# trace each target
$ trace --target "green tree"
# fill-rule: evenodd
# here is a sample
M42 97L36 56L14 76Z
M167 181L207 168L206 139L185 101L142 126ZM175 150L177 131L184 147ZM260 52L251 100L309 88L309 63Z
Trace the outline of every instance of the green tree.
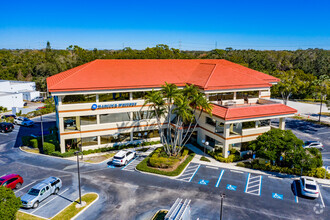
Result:
M152 109L156 118L159 129L161 140L163 144L165 152L170 156L174 156L180 153L184 146L191 136L191 134L195 129L197 125L196 123L201 115L201 112L204 110L210 114L211 114L211 105L202 93L193 85L186 85L184 89L179 90L174 84L165 83L161 91L153 91L146 94L144 105L149 105L149 108ZM162 127L162 120L167 123L167 132L164 134ZM201 111L197 116L196 110ZM175 118L171 117L175 115Z
M17 212L21 205L21 201L20 198L15 196L14 192L10 189L0 186L0 219L15 219L16 212Z

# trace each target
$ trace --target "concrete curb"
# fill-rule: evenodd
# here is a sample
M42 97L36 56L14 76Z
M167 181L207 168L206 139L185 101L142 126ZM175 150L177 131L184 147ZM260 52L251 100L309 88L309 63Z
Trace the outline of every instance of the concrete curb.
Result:
M153 220L159 212L163 211L167 211L168 213L168 210L164 209L159 209L152 217L150 220Z
M98 201L99 197L99 194L94 192L90 192L96 194L97 196L97 198L91 203L83 209L76 215L72 218L70 219L73 220L74 220L84 212L92 205L97 201ZM90 193L87 193L83 195L89 194Z
M52 158L61 159L67 160L72 162L73 160L66 158L57 157L43 154L39 153L41 154L26 151L21 148L22 146L19 147L19 148L22 152L30 154L34 154L35 155L48 157Z

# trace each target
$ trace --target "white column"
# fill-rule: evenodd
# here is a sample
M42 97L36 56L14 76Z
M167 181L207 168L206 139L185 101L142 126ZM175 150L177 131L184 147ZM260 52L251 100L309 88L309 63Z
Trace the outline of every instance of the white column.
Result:
M60 137L60 152L63 153L65 152L65 142L64 138Z
M130 141L133 141L133 131L131 131L130 134Z
M96 115L97 123L98 124L100 124L100 115Z
M97 136L98 144L99 146L101 144L101 140L100 136Z
M96 103L99 103L99 96L100 95L96 94Z
M279 129L284 130L285 130L285 118L280 118L279 123Z
M229 137L230 133L230 128L231 124L225 124L224 127L224 136L223 151L222 153L224 158L227 158L228 156L229 146L227 138Z
M236 92L234 92L233 100L236 100Z
M133 93L131 91L130 94L129 92L130 100L133 100Z

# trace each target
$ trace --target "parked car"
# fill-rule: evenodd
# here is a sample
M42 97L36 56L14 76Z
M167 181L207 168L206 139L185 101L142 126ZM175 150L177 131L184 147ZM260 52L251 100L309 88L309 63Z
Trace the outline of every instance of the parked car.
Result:
M22 205L23 207L28 208L36 208L40 205L38 204L48 197L53 194L57 194L61 188L62 186L62 180L56 177L50 177L32 187L26 194L21 197Z
M24 102L23 106L27 106L27 104L28 103Z
M0 122L0 132L1 132L3 133L12 131L14 129L14 125L11 123L4 122Z
M118 152L113 158L112 163L115 165L123 166L121 165L127 165L128 162L134 158L135 158L136 154L136 152L132 150L122 150Z
M33 126L34 122L31 120L25 117L16 117L18 118L14 119L14 123L19 125L26 126Z
M24 182L22 177L17 174L7 174L9 175L1 176L0 179L0 186L3 186L7 188L13 189L17 189L21 188L21 187L23 183Z
M310 177L301 177L299 183L300 181L301 194L304 196L315 198L318 198L319 196L319 187L315 180Z
M304 141L304 146L302 147L307 148L316 148L320 150L323 150L324 148L323 144L321 142L317 141L306 141L305 143Z
M36 97L31 100L33 102L43 102L44 100L44 98L40 96L38 97Z
M16 116L15 114L9 114L7 115L3 115L2 114L1 119L11 118L14 118L15 120Z

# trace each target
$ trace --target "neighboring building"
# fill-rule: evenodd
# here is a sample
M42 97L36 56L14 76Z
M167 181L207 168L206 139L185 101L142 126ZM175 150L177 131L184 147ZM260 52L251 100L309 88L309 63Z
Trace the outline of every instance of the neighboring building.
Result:
M14 107L16 107L20 108L24 106L24 100L30 101L34 98L40 96L40 92L36 91L36 87L35 82L18 81L0 80L0 106L5 107L9 110L10 110Z
M204 112L198 123L197 131L194 136L202 146L202 140L206 140L209 144L208 148L222 147L224 156L228 157L228 150L233 147L244 152L245 143L254 139L259 135L271 129L270 119L276 118L280 120L279 127L284 130L285 124L285 118L294 115L296 110L287 106L270 101L270 87L280 80L271 76L225 60L199 60L96 60L47 78L48 89L55 98L57 123L59 130L61 152L65 151L66 147L81 143L83 150L109 146L119 143L147 140L159 140L158 130L156 120L150 117L148 106L143 106L144 102L143 98L145 92L160 89L165 82L176 84L179 88L183 88L186 84L195 84L213 104L213 113L212 118Z

